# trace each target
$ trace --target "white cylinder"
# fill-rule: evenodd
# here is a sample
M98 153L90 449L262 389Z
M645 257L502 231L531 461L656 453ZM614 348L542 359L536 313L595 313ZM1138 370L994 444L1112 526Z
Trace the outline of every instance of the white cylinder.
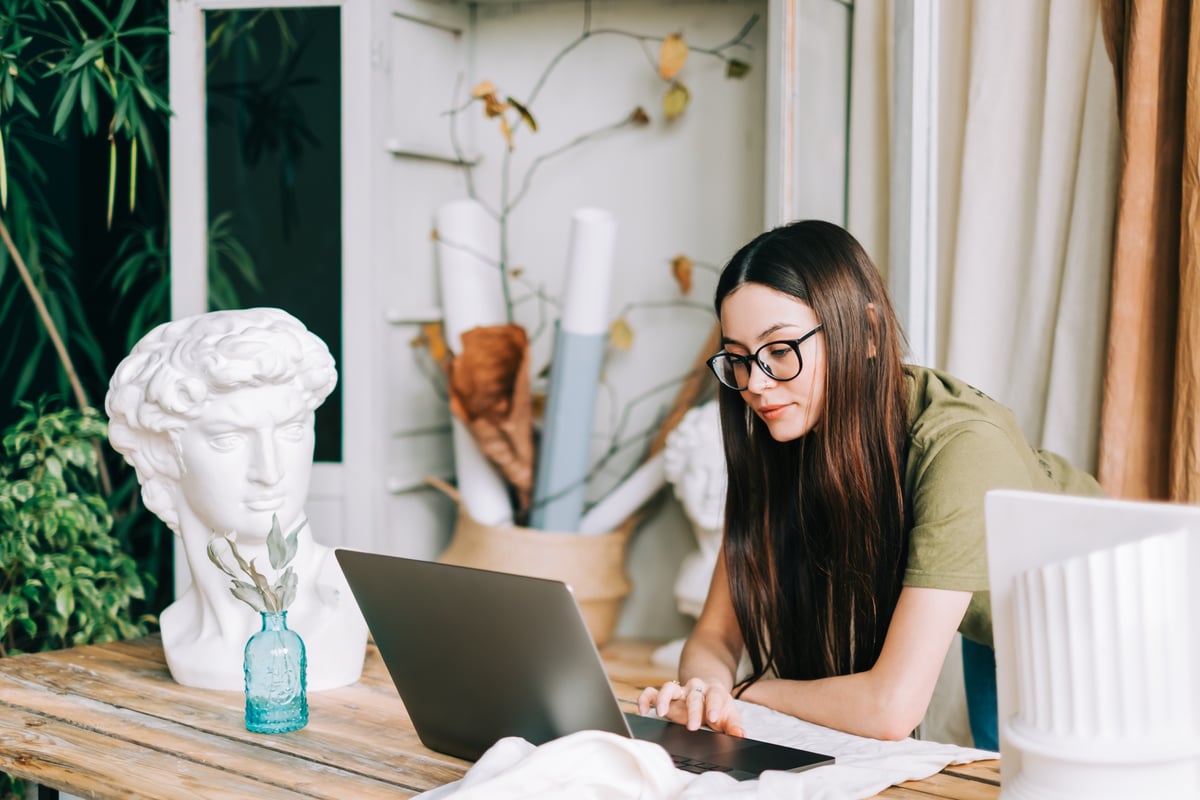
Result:
M465 199L444 204L437 209L435 223L438 236L437 255L444 333L448 347L457 354L462 352L462 333L475 327L504 324L507 318L499 261L499 232L497 224L478 201ZM499 471L480 450L463 422L455 418L453 422L453 442L457 482L462 504L473 518L489 524L508 524L514 517L506 482Z
M567 272L560 325L562 330L574 334L591 335L607 333L609 323L608 308L612 282L616 224L614 216L606 210L594 208L583 208L575 211L572 216L567 261Z
M442 204L436 212L438 276L442 303L445 339L452 352L461 352L461 337L463 332L479 326L505 324L507 317L499 259L499 226L478 201L465 199Z

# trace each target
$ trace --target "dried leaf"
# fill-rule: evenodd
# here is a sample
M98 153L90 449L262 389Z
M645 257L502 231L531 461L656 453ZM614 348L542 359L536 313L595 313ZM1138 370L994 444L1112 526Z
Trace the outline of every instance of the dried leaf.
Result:
M748 63L735 59L730 59L726 65L726 77L733 79L740 79L750 72L751 67Z
M466 423L482 417L496 421L506 418L511 410L511 399L527 344L526 332L518 325L473 327L462 334L462 349L452 362L449 388L451 395L452 409Z
M509 274L512 278L516 279L521 277L524 273L524 268L517 267L511 269Z
M500 128L510 150L512 150L514 145L513 140L513 135L511 127L508 122L507 118L501 116L500 121Z
M689 294L692 288L693 283L692 279L694 267L692 260L685 255L679 254L671 262L672 273L679 287L682 294Z
M660 76L665 80L671 80L679 73L688 57L689 51L688 45L684 42L681 35L677 33L671 33L664 39L660 48L658 67Z
M663 98L663 109L665 118L669 121L675 119L683 114L690 100L690 92L681 82L675 81Z
M537 132L538 128L536 122L528 108L510 96L505 101L513 108L514 108L529 127L532 132Z
M273 569L279 570L287 563L286 543L277 516L273 512L271 527L266 539L269 562Z
M471 96L475 99L481 99L490 95L494 95L496 91L495 85L489 80L485 80L476 84L471 91Z
M279 606L279 599L275 594L270 585L265 575L258 571L255 564L255 560L251 559L249 563L249 568L247 572L257 589L268 611L277 612L284 610Z
M462 352L450 362L448 387L452 413L465 423L484 455L497 466L517 493L520 514L528 508L532 494L534 453L529 371L529 347L526 332L521 326L512 324L472 328L462 334Z
M437 364L443 363L447 357L449 351L444 336L444 328L442 322L430 322L422 325L422 336L420 337L428 348L431 356Z
M288 566L276 583L273 589L279 599L281 609L287 609L294 600L298 585L298 577L291 566Z
M208 556L211 562L230 577L236 580L237 576L224 562L217 553L217 547L219 542L224 542L228 543L228 540L223 537L215 537L208 543L207 550Z
M511 107L506 103L502 102L494 95L489 95L484 96L484 111L487 118L503 117L504 112Z
M257 588L249 584L239 581L235 581L235 585L230 588L231 593L237 598L248 604L257 611L261 613L268 611L265 603Z
M632 348L634 340L634 334L632 329L624 318L619 318L611 324L609 334L609 345L614 349L620 351L627 351Z
M630 115L629 120L633 125L641 127L649 124L651 120L649 116L643 108L639 106Z
M435 228L431 230L430 237L432 241L440 241L440 232Z

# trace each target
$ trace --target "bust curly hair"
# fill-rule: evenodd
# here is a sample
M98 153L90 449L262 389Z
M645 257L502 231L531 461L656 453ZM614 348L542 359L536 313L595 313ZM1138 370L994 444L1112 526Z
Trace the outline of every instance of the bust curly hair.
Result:
M326 344L293 316L278 308L252 308L205 313L165 323L147 333L113 372L105 402L111 444L135 468L145 506L178 533L179 519L170 488L182 477L178 434L202 413L209 400L217 394L266 385L294 384L309 411L322 404L337 382L337 372Z

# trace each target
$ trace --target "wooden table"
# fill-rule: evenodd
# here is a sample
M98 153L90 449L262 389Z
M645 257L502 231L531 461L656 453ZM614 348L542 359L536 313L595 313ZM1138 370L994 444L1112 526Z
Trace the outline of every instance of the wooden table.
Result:
M418 740L377 652L371 647L361 681L345 688L309 694L310 724L290 734L256 735L243 728L243 694L193 689L174 683L167 671L158 637L137 640L0 659L0 770L53 789L91 798L211 798L218 800L233 798L393 798L410 796L460 778L470 763L426 749ZM993 800L998 794L998 761L951 768L935 776L886 790L882 798ZM605 649L606 664L622 702L631 706L638 687L669 677L647 660L648 645L617 642Z

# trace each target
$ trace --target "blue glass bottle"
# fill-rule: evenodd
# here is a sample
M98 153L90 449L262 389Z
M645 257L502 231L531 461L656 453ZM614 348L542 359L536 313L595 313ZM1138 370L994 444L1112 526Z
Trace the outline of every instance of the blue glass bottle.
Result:
M281 733L303 728L309 722L306 689L306 656L304 643L298 634L286 627L287 611L279 612L261 612L263 628L251 636L246 645L244 659L246 705L245 710L246 729L254 732Z

